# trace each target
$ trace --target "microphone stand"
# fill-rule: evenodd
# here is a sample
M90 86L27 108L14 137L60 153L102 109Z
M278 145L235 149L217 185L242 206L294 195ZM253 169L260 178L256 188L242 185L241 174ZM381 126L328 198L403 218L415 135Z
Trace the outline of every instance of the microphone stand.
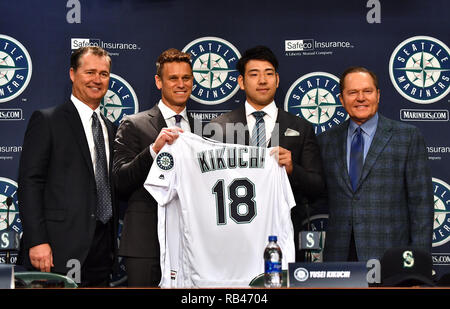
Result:
M303 204L304 204L307 217L307 230L310 231L311 231L310 213L309 208L308 199L306 198L303 199ZM312 254L310 250L305 250L305 256L306 262L312 262Z

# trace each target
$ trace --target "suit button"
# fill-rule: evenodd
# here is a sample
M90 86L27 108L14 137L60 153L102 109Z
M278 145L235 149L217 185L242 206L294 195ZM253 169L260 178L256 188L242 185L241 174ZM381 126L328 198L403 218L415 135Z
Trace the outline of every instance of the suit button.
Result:
M91 214L91 216L90 214L91 218L95 218L95 214Z

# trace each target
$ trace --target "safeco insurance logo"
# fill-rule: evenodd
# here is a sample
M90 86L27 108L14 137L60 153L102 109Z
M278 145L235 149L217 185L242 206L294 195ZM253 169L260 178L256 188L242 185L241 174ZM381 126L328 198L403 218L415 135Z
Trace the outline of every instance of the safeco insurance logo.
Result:
M322 41L314 39L300 39L296 40L285 40L285 56L322 56L333 55L334 52L340 49L350 49L355 47L351 42L338 40L334 41Z
M422 104L429 104L440 100L446 96L450 90L450 49L441 41L432 37L424 36L414 36L400 43L395 49L391 56L389 66L389 71L391 80L395 88L403 97L412 102Z
M96 38L71 38L71 49L74 50L78 49L82 47L94 47L94 46L109 50L138 50L141 48L135 43L113 42L106 42Z
M26 88L31 78L32 70L32 64L30 56L27 50L20 42L13 38L2 34L0 34L0 103L9 101L20 95Z
M191 98L200 103L208 105L215 105L229 100L240 89L237 81L239 73L236 69L236 64L241 56L238 50L229 42L223 39L215 37L203 37L188 43L182 51L191 54L192 63L193 69L194 81Z

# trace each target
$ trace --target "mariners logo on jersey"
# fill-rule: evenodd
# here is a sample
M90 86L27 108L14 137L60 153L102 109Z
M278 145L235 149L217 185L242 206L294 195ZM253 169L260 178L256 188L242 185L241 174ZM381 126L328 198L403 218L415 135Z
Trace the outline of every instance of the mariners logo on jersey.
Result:
M0 34L0 103L9 101L20 95L26 88L31 78L32 70L32 63L28 52L22 44L13 38L5 35Z
M117 75L111 73L110 76L109 89L104 97L101 102L101 110L104 116L108 118L112 122L118 125L123 116L137 113L139 108L138 104L138 100L136 95L133 89L130 84L121 77Z
M22 230L22 226L19 214L17 195L17 183L11 179L0 177L0 232L4 230L8 227L13 230L20 234L21 234ZM8 196L12 198L12 203L9 208L9 216L8 214L8 209L7 200ZM8 222L8 217L10 218Z
M450 185L439 179L433 177L434 199L434 219L433 242L433 247L437 247L442 245L446 243L450 240Z
M158 167L162 169L163 170L168 170L172 169L174 165L174 161L173 157L170 153L166 152L163 152L159 154L158 155L156 159L156 160Z
M393 84L396 89L403 97L412 102L422 104L428 104L438 101L446 96L450 90L450 49L442 42L434 38L426 36L415 36L404 41L397 46L391 56L389 66L390 77Z
M316 134L322 133L332 127L341 123L347 119L348 115L339 100L339 79L335 76L331 74L323 72L312 72L301 77L294 82L289 89L286 95L284 105L284 109L289 112L307 120L314 126Z
M184 47L183 52L190 53L192 61L194 81L191 98L200 103L210 105L218 104L228 100L240 89L237 80L239 73L236 69L236 64L241 56L238 50L230 43L220 38L214 37L202 37L191 42Z

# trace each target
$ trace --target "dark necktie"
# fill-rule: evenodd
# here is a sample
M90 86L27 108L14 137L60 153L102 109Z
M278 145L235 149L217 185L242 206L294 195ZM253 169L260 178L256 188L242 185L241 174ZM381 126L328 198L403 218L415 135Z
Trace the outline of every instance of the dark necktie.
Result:
M176 126L181 128L181 120L183 117L181 115L177 114L173 117L175 117L175 124Z
M94 112L92 116L92 130L94 139L96 160L95 167L95 176L97 191L97 202L96 215L98 220L105 224L112 216L112 207L111 194L108 174L108 170L105 147L105 143L101 125L96 113Z
M363 159L364 153L364 142L362 134L362 128L358 127L354 136L353 137L351 145L350 160L349 173L353 191L357 191L356 190L357 185L360 178L363 165L364 157Z
M263 111L256 111L251 114L255 117L256 121L255 125L253 129L250 144L252 146L266 147L266 139L265 122L263 118L266 113Z

